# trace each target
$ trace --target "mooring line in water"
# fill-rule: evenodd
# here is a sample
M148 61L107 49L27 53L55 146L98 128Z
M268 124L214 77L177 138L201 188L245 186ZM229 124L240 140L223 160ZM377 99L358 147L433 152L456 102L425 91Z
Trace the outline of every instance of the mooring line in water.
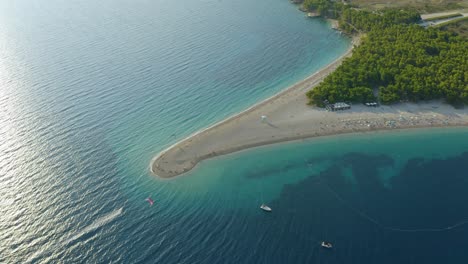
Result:
M378 221L348 203L336 192L326 183L324 182L324 184L330 193L332 193L335 197L337 199L344 205L362 217L378 226L383 229L386 230L398 232L440 232L452 230L462 226L468 224L468 219L466 219L453 225L442 228L433 228L411 229L406 229L388 226L383 225ZM320 183L324 181L319 181L317 181Z

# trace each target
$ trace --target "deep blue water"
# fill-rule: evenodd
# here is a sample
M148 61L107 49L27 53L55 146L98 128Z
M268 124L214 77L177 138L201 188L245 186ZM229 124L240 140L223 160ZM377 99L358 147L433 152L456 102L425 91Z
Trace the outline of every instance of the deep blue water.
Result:
M254 149L204 162L190 174L171 180L162 180L149 175L148 168L151 158L165 147L186 136L281 90L339 57L348 47L349 41L332 31L324 21L308 19L287 1L205 1L185 0L177 2L160 0L48 1L4 0L0 5L0 263L15 263L294 263L466 263L466 225L440 232L399 232L391 228L410 229L445 228L466 219L466 174L467 129L455 129L332 137ZM335 249L323 252L317 245L323 239L333 241ZM274 213L266 215L257 208L264 201L273 207ZM152 208L144 201L149 195L157 202ZM449 247L441 242L447 239L455 246Z

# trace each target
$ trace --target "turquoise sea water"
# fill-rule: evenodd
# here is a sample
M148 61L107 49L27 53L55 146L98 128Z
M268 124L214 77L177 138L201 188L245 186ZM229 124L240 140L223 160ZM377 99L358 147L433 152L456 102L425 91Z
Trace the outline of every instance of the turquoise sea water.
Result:
M324 21L308 19L287 1L203 1L187 0L175 2L161 0L47 1L0 1L0 263L110 263L376 263L410 263L416 260L468 260L463 245L467 245L465 225L448 232L399 233L388 227L412 229L450 226L466 217L464 188L466 167L467 129L451 129L333 137L253 149L204 162L188 175L171 180L162 180L149 175L149 162L156 153L176 141L283 89L339 57L349 47L349 41L331 30ZM316 245L325 238L336 245L334 251L323 251ZM262 201L272 205L274 213L265 215L257 208ZM442 246L443 238L457 244L452 248ZM151 207L144 201L149 195L157 202Z

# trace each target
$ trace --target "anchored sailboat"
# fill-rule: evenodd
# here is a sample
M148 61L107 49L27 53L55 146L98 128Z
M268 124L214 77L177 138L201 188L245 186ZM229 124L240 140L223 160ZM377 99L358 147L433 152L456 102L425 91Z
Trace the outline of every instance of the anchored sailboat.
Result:
M325 248L330 249L333 247L331 243L330 242L322 241L321 244L321 246Z
M264 204L263 203L260 207L261 209L267 212L271 212L272 210L270 207Z
M263 196L263 186L261 182L260 182L262 186L261 186L260 190L261 194L261 197L262 203L260 207L263 211L270 212L272 212L272 209L264 203L262 202L264 201Z

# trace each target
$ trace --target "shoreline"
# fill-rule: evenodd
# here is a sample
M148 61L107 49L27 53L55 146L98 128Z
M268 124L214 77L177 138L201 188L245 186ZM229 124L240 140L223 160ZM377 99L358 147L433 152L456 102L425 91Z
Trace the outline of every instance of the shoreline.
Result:
M307 105L307 98L305 93L317 85L338 67L344 59L350 56L355 45L359 45L360 37L355 37L347 51L337 59L301 81L270 97L257 103L243 111L218 122L179 141L162 151L151 160L150 169L151 173L162 178L170 178L186 173L195 167L200 161L222 155L260 146L305 139L314 137L397 129L456 126L468 126L468 110L456 110L438 101L419 104L411 104L407 103L394 106L383 106L376 108L359 105L345 112L328 112L323 109ZM266 120L260 119L264 115L268 116Z
M351 42L351 45L345 53L332 62L326 65L317 71L308 76L304 79L299 81L285 89L261 101L238 113L236 113L208 127L198 131L179 141L171 145L167 148L163 150L157 155L151 159L150 165L150 169L151 173L162 178L168 178L173 177L186 172L186 171L170 176L166 176L166 173L158 169L157 162L160 159L169 151L194 137L195 137L211 129L215 129L215 128L235 119L256 109L269 102L278 98L289 92L299 86L305 85L309 82L313 82L320 77L320 80L327 76L332 72L324 73L332 67L337 68L345 58L351 55L354 45L358 45L360 41L360 36L358 37L354 37ZM325 76L321 76L325 73ZM197 163L200 161L199 159Z
M285 89L257 103L238 113L236 113L206 128L200 130L177 142L171 145L167 148L163 150L151 160L150 166L150 170L154 175L159 176L163 178L168 178L163 176L158 175L154 169L154 165L157 160L167 152L173 148L177 147L180 144L210 129L214 129L219 126L245 114L281 96L289 92L298 86L302 86L310 81L314 81L315 78L320 78L321 76L316 75L320 75L329 68L335 66L339 66L338 63L341 64L342 60L351 55L354 45L358 45L360 41L360 36L352 38L351 45L347 51L341 56L329 64L326 65L317 71L308 76L304 79L297 82Z
M304 137L296 138L289 140L282 140L277 142L273 142L268 144L263 144L255 146L249 148L245 148L235 151L223 154L221 154L201 160L191 170L195 169L200 162L203 161L213 159L227 155L238 153L242 153L244 151L249 151L249 149L266 147L292 143L324 138L333 138L347 135L352 136L365 135L369 133L374 134L381 133L379 134L388 133L401 133L411 131L425 130L428 129L464 129L468 128L468 123L466 124L458 125L456 124L450 125L430 126L432 127L424 126L419 126L401 127L390 129L382 129L366 130L349 132L347 131L339 132L335 132L328 134L308 136L306 134ZM170 179L174 177L161 177L159 178L166 179ZM183 176L185 173L174 176L175 177Z
M378 132L386 133L390 132L427 129L454 128L464 128L468 127L468 119L466 123L441 124L437 125L422 125L406 126L391 128L392 127L381 128L363 129L335 131L321 134L306 134L298 136L293 136L289 138L284 138L273 140L260 142L256 144L249 145L245 145L241 147L229 149L225 151L221 151L205 157L196 160L196 164L187 170L173 175L160 175L153 171L153 167L154 161L158 159L163 153L161 153L151 160L150 169L153 174L154 175L164 179L169 179L174 177L181 176L193 169L202 161L234 153L248 150L254 148L285 143L284 144L293 142L324 137L337 137L343 135L362 135L368 133L380 133ZM182 141L180 141L172 146L179 144ZM173 147L171 147L166 150L168 150Z

